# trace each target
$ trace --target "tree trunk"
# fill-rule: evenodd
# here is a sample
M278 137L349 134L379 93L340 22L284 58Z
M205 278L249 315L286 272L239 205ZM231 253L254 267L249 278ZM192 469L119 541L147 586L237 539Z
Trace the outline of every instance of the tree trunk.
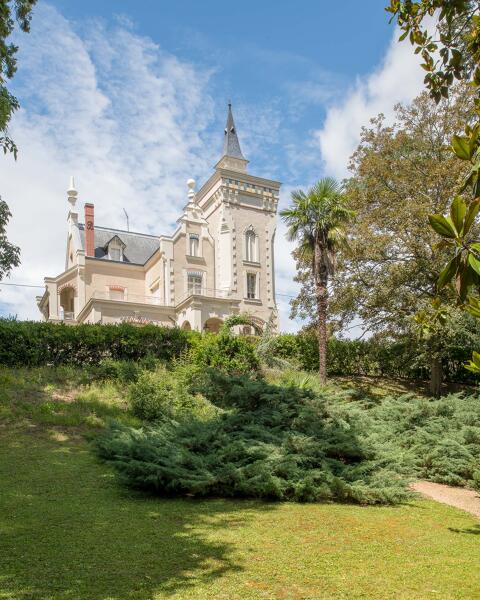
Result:
M327 377L326 357L327 349L327 317L328 295L327 285L320 284L316 286L317 307L318 315L318 329L317 333L318 337L319 355L319 379L322 384L326 383Z
M327 377L326 355L327 349L327 321L328 299L328 272L322 260L322 247L318 240L315 245L314 260L314 266L315 288L317 306L318 320L317 332L319 351L319 379L322 384L326 383Z
M431 358L430 376L430 380L429 389L431 394L435 397L440 397L441 393L441 386L443 378L443 371L442 364L440 358L435 356Z

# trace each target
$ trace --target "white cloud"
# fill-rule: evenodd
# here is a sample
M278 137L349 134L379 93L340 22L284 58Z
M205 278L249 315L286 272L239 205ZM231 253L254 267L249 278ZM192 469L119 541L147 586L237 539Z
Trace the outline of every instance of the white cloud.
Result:
M367 125L370 119L380 113L384 114L387 120L392 120L394 104L401 102L409 102L423 90L423 74L419 64L419 57L414 55L412 47L408 42L398 43L399 34L396 30L381 67L366 77L358 79L342 101L333 105L328 109L325 121L321 129L315 131L313 136L320 149L324 165L324 172L339 179L348 175L348 161L359 142L361 127Z
M13 280L40 285L44 276L60 273L64 263L67 205L65 192L70 174L75 174L80 208L85 201L95 202L97 224L125 227L122 207L129 213L132 230L168 233L186 200L185 180L191 176L203 179L209 175L219 144L210 143L208 127L212 119L214 102L206 90L211 72L201 70L167 53L149 39L133 33L123 24L110 31L96 23L83 38L54 8L44 4L36 12L35 26L29 35L22 37L15 91L25 108L16 115L11 132L20 150L18 161L9 158L0 160L1 193L14 214L8 233L10 239L22 248L22 266L14 271ZM42 290L31 291L3 286L1 293L1 312L17 314L21 318L39 318L34 296Z

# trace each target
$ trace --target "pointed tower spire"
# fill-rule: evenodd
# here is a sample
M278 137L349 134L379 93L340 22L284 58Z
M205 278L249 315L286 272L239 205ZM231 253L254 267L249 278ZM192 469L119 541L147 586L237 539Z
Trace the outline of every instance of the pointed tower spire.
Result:
M236 129L232 111L232 105L229 100L228 107L227 120L224 132L224 140L222 157L216 167L242 172L246 172L247 161L242 153Z
M242 153L234 121L231 102L228 102L228 115L224 135L223 156L227 156L244 160L246 160Z

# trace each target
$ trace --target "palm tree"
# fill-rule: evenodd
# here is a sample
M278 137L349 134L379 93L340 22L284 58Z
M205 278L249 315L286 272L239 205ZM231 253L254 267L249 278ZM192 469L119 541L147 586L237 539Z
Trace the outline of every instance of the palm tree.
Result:
M293 191L291 196L293 204L279 213L288 227L287 236L289 240L298 242L298 252L300 259L311 263L312 273L315 289L318 318L319 369L319 376L322 383L326 381L327 312L328 308L328 282L334 272L336 251L346 242L345 225L354 217L354 212L347 207L345 197L339 184L335 179L328 177L320 180L306 192L299 190Z

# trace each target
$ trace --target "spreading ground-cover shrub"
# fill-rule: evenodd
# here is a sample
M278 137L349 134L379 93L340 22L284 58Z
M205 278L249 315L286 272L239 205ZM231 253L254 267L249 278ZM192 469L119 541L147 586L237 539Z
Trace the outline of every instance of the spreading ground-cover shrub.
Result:
M115 467L125 484L164 495L243 497L303 501L336 500L369 504L400 502L408 497L407 482L420 478L447 484L478 487L480 480L480 403L477 397L454 394L436 401L407 394L398 397L371 398L359 396L356 390L341 390L333 386L321 387L312 375L292 372L277 376L277 384L267 382L256 373L254 378L183 362L173 370L142 375L130 389L130 399L137 417L157 422L138 429L114 424L97 440L98 453ZM208 412L198 410L202 402L213 408Z
M226 376L216 371L213 389L222 391L218 398L221 410L211 418L202 420L194 416L179 422L164 419L163 423L138 429L113 424L96 442L99 454L112 464L128 485L166 495L242 497L305 501L334 500L359 502L369 504L399 502L407 497L404 480L386 466L376 454L374 446L366 440L362 441L355 427L329 412L327 400L305 389L272 385L261 379L253 380L243 376Z
M108 359L134 361L147 357L153 357L165 361L171 360L185 351L188 345L188 333L176 328L159 327L152 325L137 327L131 324L105 325L94 325L88 324L72 326L61 324L20 321L9 319L0 319L0 365L18 367L22 366L35 367L49 364L54 365L66 364L75 365L98 364L103 360Z
M363 428L367 433L367 439L373 441L379 453L384 454L387 460L399 471L408 473L413 477L452 485L477 487L480 476L480 399L475 395L465 397L459 394L453 394L438 400L430 400L407 396L396 398L387 398L378 405L365 412Z
M398 396L371 397L359 394L357 389L338 391L332 385L328 392L322 392L317 379L308 374L285 372L276 377L280 384L294 383L327 395L329 411L350 426L355 427L361 443L374 448L375 455L381 458L384 464L398 473L413 479L426 479L436 482L479 489L480 477L480 399L478 395L451 394L440 399L420 397L414 394L402 394Z

